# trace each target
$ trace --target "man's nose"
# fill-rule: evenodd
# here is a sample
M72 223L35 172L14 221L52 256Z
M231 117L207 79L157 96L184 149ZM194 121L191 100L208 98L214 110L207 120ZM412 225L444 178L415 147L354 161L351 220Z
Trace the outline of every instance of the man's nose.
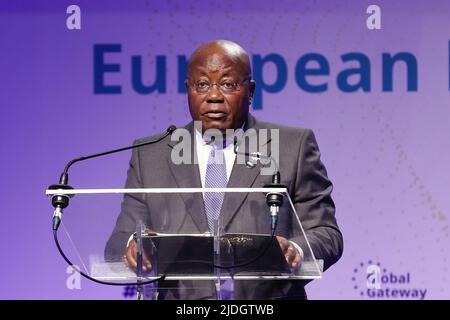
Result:
M212 84L208 92L207 101L209 103L222 103L224 102L224 98L223 94L220 89L220 86L217 84Z

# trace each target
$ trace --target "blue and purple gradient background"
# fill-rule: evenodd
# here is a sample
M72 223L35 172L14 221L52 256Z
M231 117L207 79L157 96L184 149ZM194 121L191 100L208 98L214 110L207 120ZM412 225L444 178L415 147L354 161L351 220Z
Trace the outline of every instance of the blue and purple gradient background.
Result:
M183 125L190 119L184 95L177 93L177 54L189 55L201 42L223 38L239 42L251 55L277 53L284 57L288 66L288 82L283 91L276 94L264 94L264 109L252 112L258 118L293 126L308 127L315 131L326 167L335 187L333 195L337 208L337 217L345 239L345 252L341 260L324 274L323 279L307 284L309 297L313 299L362 299L352 280L356 266L371 260L398 274L410 272L411 287L428 289L427 298L446 299L450 297L448 233L450 162L449 47L450 33L450 2L446 1L193 1L141 1L1 1L0 6L0 132L2 140L1 165L1 233L0 299L122 299L121 289L98 286L83 279L81 291L66 289L66 265L57 252L53 243L50 223L52 208L44 193L48 185L56 182L63 167L69 158L130 144L135 138L163 131L170 124ZM130 153L85 163L71 171L71 184L78 188L123 186ZM321 94L307 93L298 88L294 78L295 63L303 54L317 52L327 57L331 67L330 76L319 79L328 81L329 90ZM357 51L366 54L371 60L371 92L342 93L337 87L335 78L340 71L351 66L340 61L341 54ZM121 63L121 73L107 75L107 83L122 84L122 95L95 95L93 91L93 45L103 43L118 43L122 45L122 53L106 55L109 62ZM394 54L403 51L411 52L417 58L419 71L418 92L406 92L405 66L395 66L394 92L381 92L381 57L384 52ZM140 95L131 90L131 55L142 55L147 83L154 79L154 58L158 53L167 56L167 94ZM66 27L66 7L71 4L80 5L82 14L82 29L70 31ZM382 30L366 29L366 7L376 3L382 8ZM274 79L273 67L268 66L265 75L267 83ZM83 239L81 246L100 240L93 235Z

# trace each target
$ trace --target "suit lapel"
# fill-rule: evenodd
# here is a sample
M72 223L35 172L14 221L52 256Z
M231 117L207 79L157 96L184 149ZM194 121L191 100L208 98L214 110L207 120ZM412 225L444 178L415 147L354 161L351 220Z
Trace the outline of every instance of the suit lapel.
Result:
M171 154L169 153L167 161L170 170L176 183L178 188L201 188L201 181L197 161L191 164L185 164L175 165L171 159ZM191 216L199 231L204 232L208 231L208 226L206 216L204 209L204 205L202 193L180 193L179 195L181 196L186 206L187 211ZM193 124L191 123L185 127L191 134L191 155L196 158L196 154L194 148ZM168 144L171 149L179 142L176 141L172 141Z
M257 162L256 166L250 168L244 163L237 163L237 156L236 158L227 187L230 188L248 188L252 187L261 170L261 165L259 161ZM249 193L226 193L224 199L221 211L221 215L223 226L227 226L238 212L243 203L247 197ZM255 130L255 134L258 134L258 127L255 118L249 115L246 130L251 128ZM266 142L270 144L270 140ZM258 144L258 152L259 150L259 142Z

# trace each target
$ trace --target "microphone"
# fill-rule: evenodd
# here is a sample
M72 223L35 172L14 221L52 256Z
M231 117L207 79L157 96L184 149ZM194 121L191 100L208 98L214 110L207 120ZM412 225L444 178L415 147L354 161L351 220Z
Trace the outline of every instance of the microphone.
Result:
M173 133L176 129L175 125L170 125L167 129L165 133L159 137L153 140L147 141L129 146L107 151L89 155L76 158L72 160L67 163L61 176L58 184L53 184L48 187L49 190L62 190L61 194L56 194L52 196L52 204L55 209L54 214L52 220L53 230L56 231L60 225L63 209L67 207L69 203L69 199L74 196L65 194L64 194L63 190L74 189L68 183L68 171L71 166L75 163L86 160L103 156L123 151L140 147L147 145L156 143L162 140Z
M235 135L234 140L234 153L246 156L251 157L253 161L246 162L247 167L255 167L254 161L258 161L261 159L269 160L273 163L275 167L275 171L272 177L272 183L264 185L265 188L287 188L280 183L281 178L278 164L276 160L271 156L263 155L259 152L254 152L250 153L244 152L240 152L237 150L238 146L238 139ZM278 221L278 215L279 209L282 205L284 200L282 192L269 192L266 196L266 204L270 207L271 225L271 229L273 233L277 227ZM249 166L249 162L253 165Z

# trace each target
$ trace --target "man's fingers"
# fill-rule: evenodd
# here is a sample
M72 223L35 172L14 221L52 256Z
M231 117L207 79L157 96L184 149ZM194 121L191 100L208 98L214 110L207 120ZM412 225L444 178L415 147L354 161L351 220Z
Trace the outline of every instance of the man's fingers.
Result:
M125 256L127 266L133 270L136 270L137 265L136 256L136 251L135 244L134 246L131 242L130 245L127 250Z
M296 252L295 248L291 245L289 245L286 251L286 258L289 264L292 264L295 258Z
M291 268L295 268L298 267L300 260L300 255L296 248L295 247L290 241L283 237L277 235L277 239L288 263L291 267Z
M289 246L289 241L283 237L279 236L277 236L277 239L283 252L286 253L287 250Z
M291 251L292 255L291 253L292 260L290 262L292 268L296 268L300 265L300 261L301 257L300 253L295 246L291 244L289 251Z
M301 257L300 254L297 249L290 241L283 237L277 235L277 239L288 263L291 267L292 268L297 268L300 264Z
M290 243L289 244L285 252L285 256L286 260L291 267L292 268L296 268L299 266L301 257L300 254L294 246Z
M128 267L135 271L137 270L137 252L136 243L135 241L131 241L125 255L126 263ZM152 266L150 261L145 253L143 253L143 257L142 262L143 260L142 270L145 272L151 270Z
M151 270L152 266L150 261L146 254L144 252L143 255L143 271L146 272L150 270Z
M291 268L296 268L300 265L300 261L301 257L299 253L297 252L293 261L291 265L293 267Z

